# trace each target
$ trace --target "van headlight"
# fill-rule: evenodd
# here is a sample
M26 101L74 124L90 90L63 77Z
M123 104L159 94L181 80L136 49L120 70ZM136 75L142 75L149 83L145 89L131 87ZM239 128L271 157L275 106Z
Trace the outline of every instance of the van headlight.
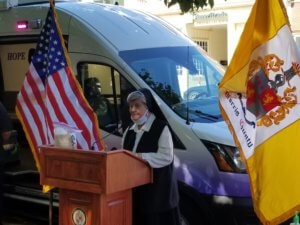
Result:
M246 173L246 168L244 163L240 155L240 154L239 150L235 147L221 144L204 140L202 140L203 143L209 151L213 156L217 164L220 171L229 172L242 173Z

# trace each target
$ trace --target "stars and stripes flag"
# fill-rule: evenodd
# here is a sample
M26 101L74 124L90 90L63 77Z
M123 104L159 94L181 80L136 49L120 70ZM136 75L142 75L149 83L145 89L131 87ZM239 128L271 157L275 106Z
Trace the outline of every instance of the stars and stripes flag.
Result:
M58 122L67 124L70 126L75 127L83 132L76 134L77 140L77 148L82 149L87 149L102 150L104 145L101 141L97 118L84 96L81 88L71 68L70 61L64 44L64 40L58 24L53 3L50 3L51 6L47 15L46 20L39 37L35 51L23 84L17 98L16 109L17 116L21 122L35 159L38 168L40 171L39 154L39 150L38 146L45 145L54 144L54 123Z
M253 203L255 212L263 224L268 225L278 224L293 216L296 210L300 211L300 197L299 193L300 181L299 177L300 171L299 161L300 155L299 141L300 133L300 52L294 40L290 29L288 17L282 0L256 0L230 64L219 86L220 90L220 106L222 114L232 132L236 144L239 148L246 163L250 180Z

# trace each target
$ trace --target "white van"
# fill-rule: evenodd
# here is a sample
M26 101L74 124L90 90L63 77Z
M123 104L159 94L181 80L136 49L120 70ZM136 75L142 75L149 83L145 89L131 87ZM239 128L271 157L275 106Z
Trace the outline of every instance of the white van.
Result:
M98 115L103 139L109 149L120 148L122 133L130 121L126 104L127 94L133 90L144 87L151 89L159 109L168 122L173 135L175 151L175 164L180 193L180 207L185 223L190 225L229 224L257 224L257 220L253 212L250 191L249 180L240 156L227 127L220 114L218 103L218 85L223 75L223 70L188 38L163 21L150 15L118 6L72 1L64 2L56 0L56 8L65 41L74 70L88 100ZM19 140L23 148L19 151L19 160L7 167L4 198L13 206L29 202L31 207L36 204L48 205L47 196L41 193L36 170L23 134L14 113L16 96L22 84L42 26L49 7L48 1L36 3L32 0L20 0L13 8L6 0L2 0L0 11L0 83L1 89L0 98L16 120L14 124L19 131ZM88 88L92 81L97 88L95 93Z

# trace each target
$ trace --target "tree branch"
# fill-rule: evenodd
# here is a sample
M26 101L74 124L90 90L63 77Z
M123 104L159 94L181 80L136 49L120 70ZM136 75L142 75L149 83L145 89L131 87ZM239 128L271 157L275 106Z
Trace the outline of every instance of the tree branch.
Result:
M198 8L204 8L202 7L209 5L212 9L214 5L214 0L164 0L165 5L168 7L170 7L178 3L183 14L184 13L190 12L194 12L198 10L200 9Z

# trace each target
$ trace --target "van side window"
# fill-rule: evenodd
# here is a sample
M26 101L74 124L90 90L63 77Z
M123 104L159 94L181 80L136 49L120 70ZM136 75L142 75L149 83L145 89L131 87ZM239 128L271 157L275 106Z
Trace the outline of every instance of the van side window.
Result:
M124 78L120 76L119 72L110 66L106 65L97 64L89 63L81 63L79 66L79 80L81 84L86 98L92 108L98 117L99 127L105 131L119 135L124 131L130 122L130 118L126 102L127 95L133 90L135 90L131 84Z

